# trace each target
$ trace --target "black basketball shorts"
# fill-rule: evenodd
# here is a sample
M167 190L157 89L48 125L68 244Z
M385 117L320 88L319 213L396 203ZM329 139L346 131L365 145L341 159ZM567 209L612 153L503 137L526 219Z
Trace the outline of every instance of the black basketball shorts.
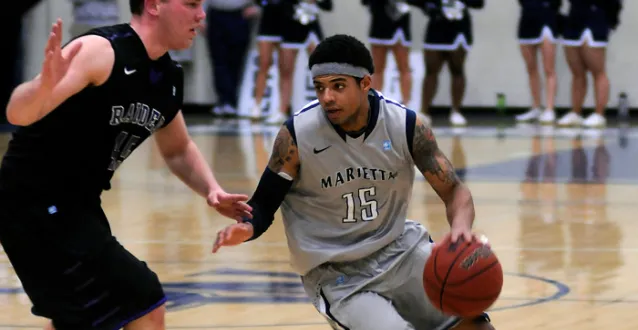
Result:
M157 275L148 268L146 264L129 253L112 235L108 221L99 204L83 204L79 202L53 203L49 201L34 201L9 195L5 192L0 192L0 242L33 305L32 314L53 320L55 330L78 329L120 329L126 324L143 316L165 303L166 299Z

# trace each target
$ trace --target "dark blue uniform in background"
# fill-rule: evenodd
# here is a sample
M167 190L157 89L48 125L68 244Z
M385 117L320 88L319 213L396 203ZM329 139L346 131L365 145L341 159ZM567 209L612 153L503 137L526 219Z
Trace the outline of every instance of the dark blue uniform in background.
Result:
M398 10L397 1L391 0L363 0L360 2L370 10L371 18L368 35L370 43L374 45L384 45L388 46L395 45L399 40L403 46L410 46L411 42L410 17L410 11L403 13Z
M473 36L471 16L468 8L482 9L486 1L482 0L410 0L409 3L422 9L429 19L426 29L424 44L425 49L448 51L455 50L462 45L467 51L473 45ZM452 18L449 17L449 13L454 11L453 4L457 2L463 3L465 7L459 14L459 16Z
M555 43L561 34L561 29L563 18L559 11L562 5L562 0L519 0L521 11L518 28L518 38L520 44L540 44L546 38Z
M622 5L621 0L569 0L570 8L565 24L563 36L565 46L581 46L587 42L590 47L606 47L609 40L610 31L616 28L620 24L619 16Z

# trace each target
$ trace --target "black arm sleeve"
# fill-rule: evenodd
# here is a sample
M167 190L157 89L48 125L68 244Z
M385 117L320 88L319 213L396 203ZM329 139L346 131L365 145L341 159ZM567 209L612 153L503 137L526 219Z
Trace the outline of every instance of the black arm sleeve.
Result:
M251 223L254 231L253 235L249 240L254 240L263 234L270 226L273 222L274 216L292 185L293 181L286 179L266 168L262 175L257 187L252 197L247 203L253 208L252 215L252 219L244 218L243 222Z

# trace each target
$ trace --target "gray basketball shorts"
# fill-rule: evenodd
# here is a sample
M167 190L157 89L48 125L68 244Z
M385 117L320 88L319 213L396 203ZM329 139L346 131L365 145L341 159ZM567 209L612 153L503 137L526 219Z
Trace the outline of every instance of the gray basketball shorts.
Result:
M367 330L442 330L451 328L459 322L458 318L445 315L435 309L427 297L423 285L423 272L426 261L432 250L432 244L426 229L418 223L407 220L403 234L382 249L367 257L353 262L343 263L331 263L318 266L302 277L304 288L314 306L328 321L334 329Z

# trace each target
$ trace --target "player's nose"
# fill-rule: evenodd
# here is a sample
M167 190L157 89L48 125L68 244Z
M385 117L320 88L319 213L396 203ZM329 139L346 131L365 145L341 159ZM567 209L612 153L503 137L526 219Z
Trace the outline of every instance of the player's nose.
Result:
M203 21L206 17L206 13L203 6L199 6L199 9L196 18L198 22L199 22Z
M321 102L325 104L334 103L335 99L335 94L331 89L327 88L326 88L321 95Z

